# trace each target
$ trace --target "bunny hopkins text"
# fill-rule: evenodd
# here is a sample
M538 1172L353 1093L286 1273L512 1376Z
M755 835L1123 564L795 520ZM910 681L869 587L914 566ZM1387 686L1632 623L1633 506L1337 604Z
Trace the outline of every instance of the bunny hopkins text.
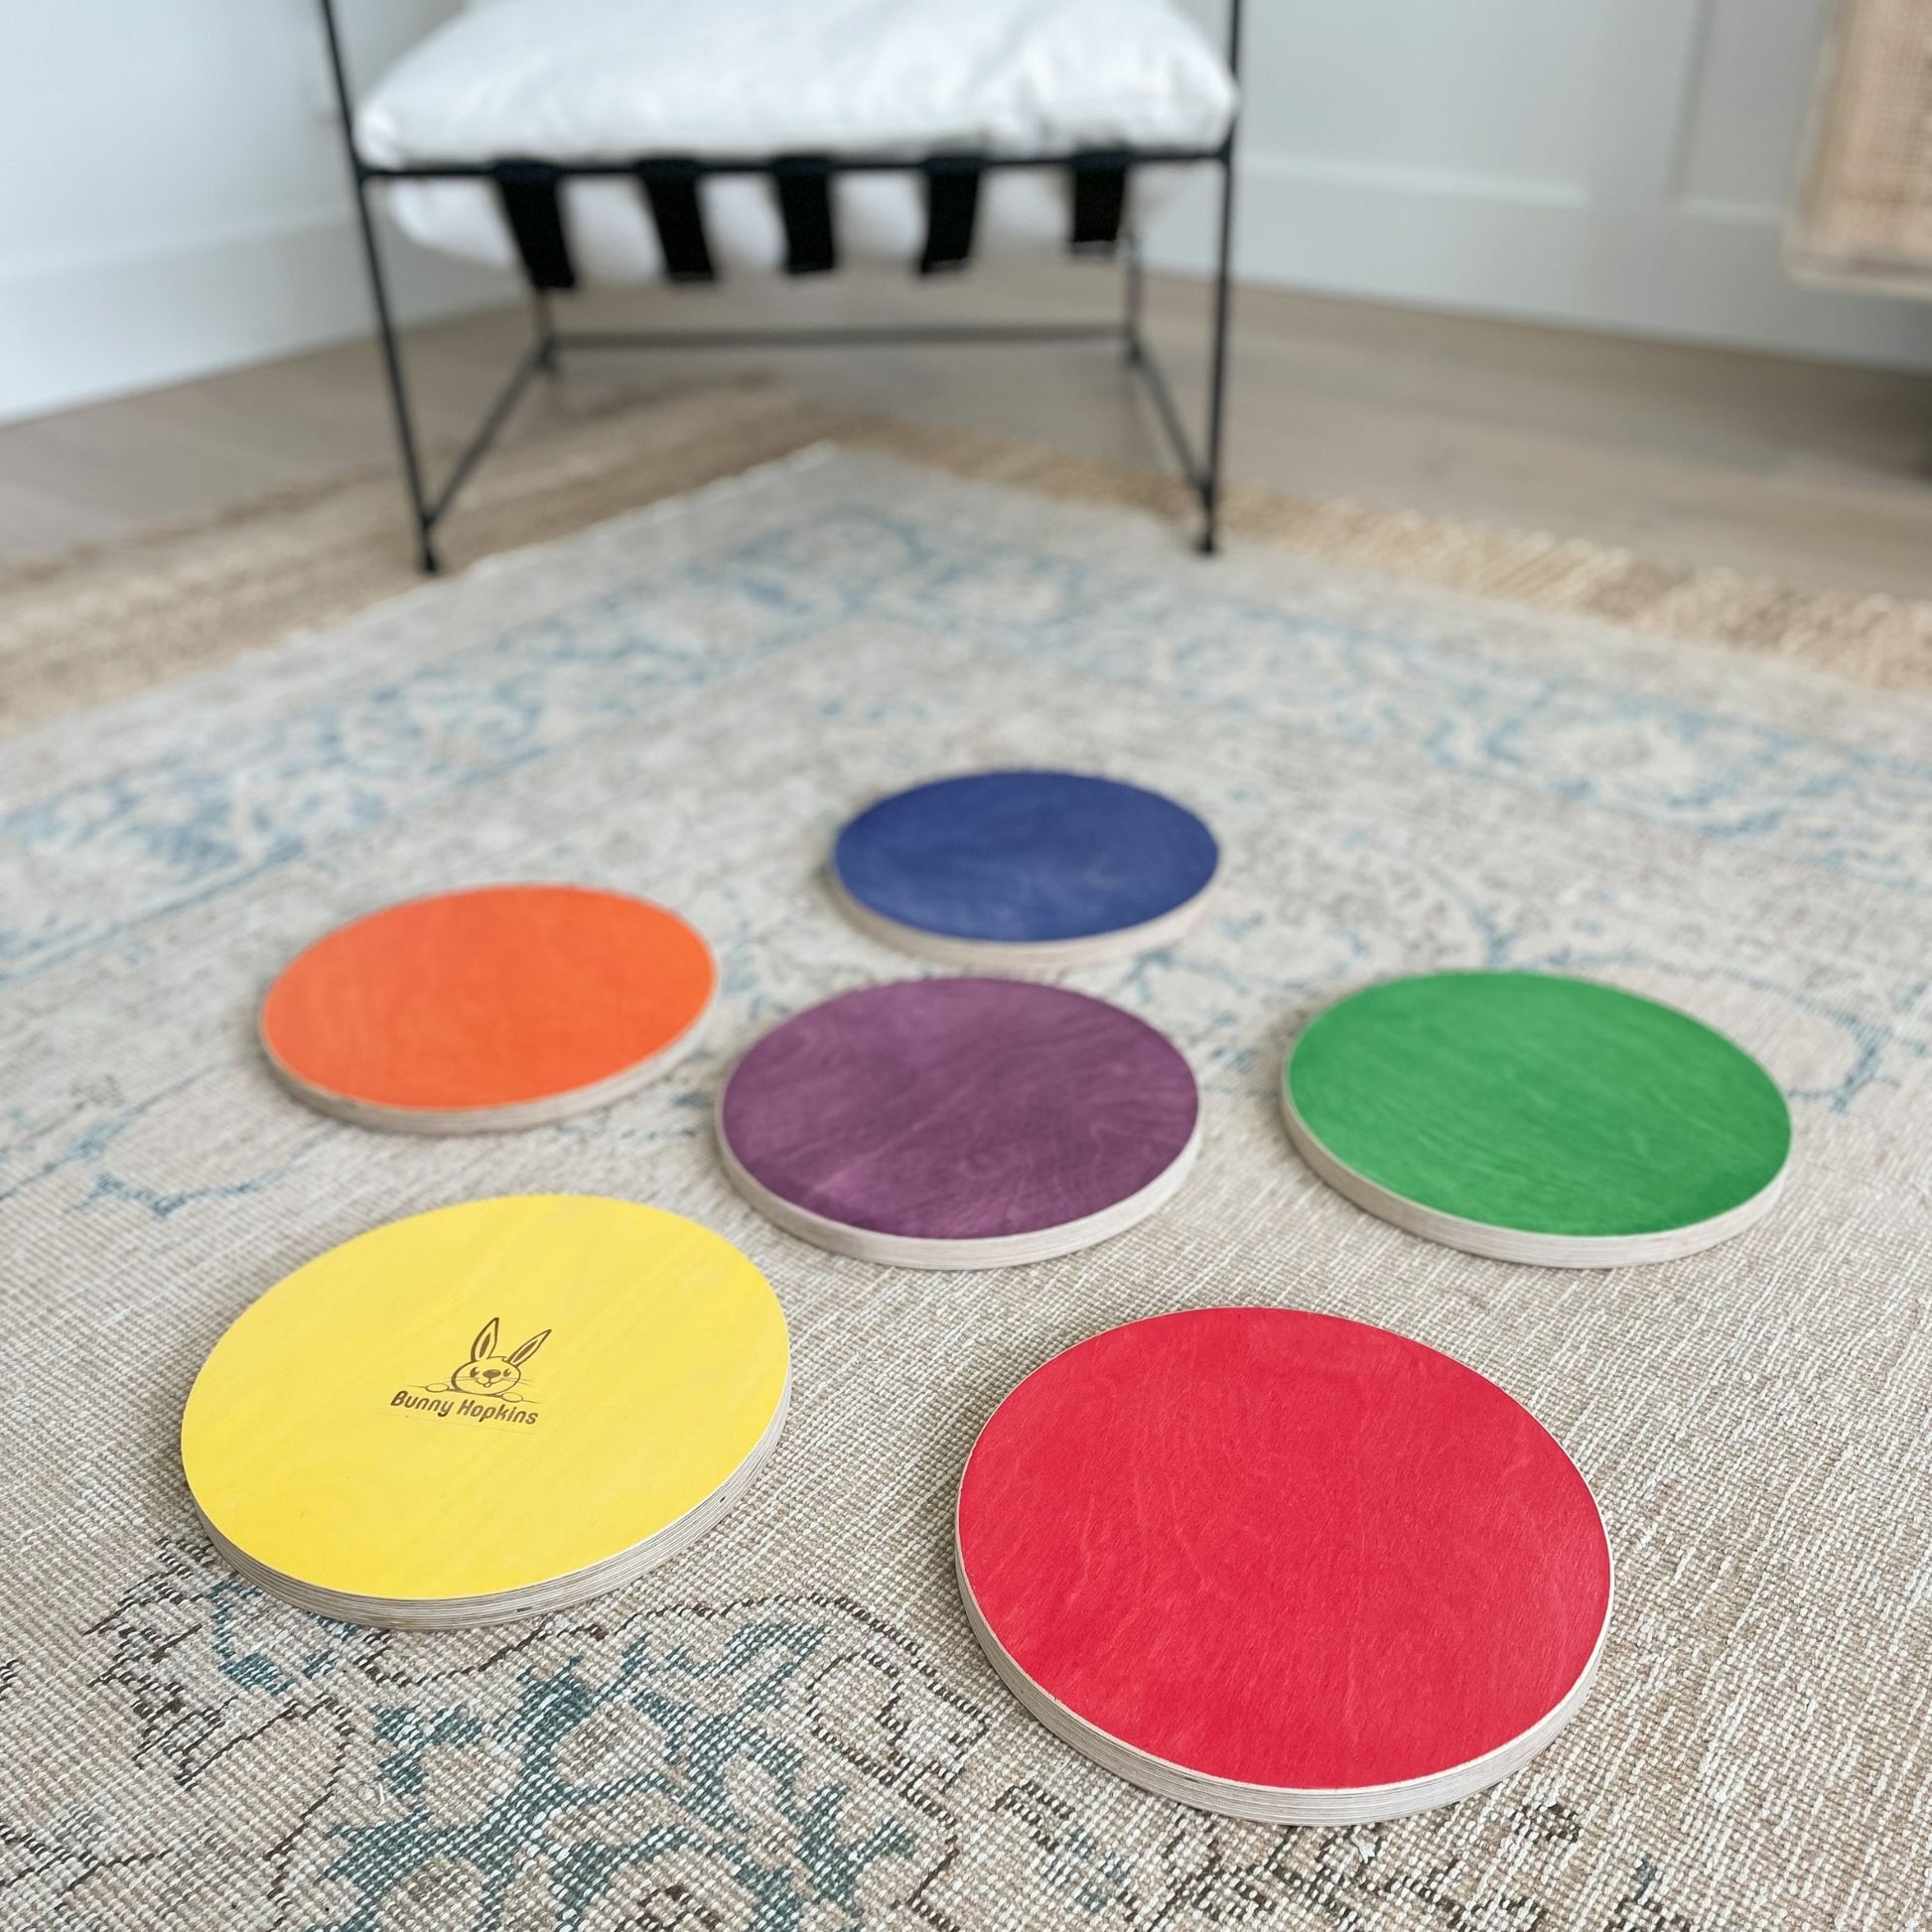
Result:
M442 1418L458 1417L481 1422L500 1421L534 1426L539 1419L535 1410L521 1406L480 1401L467 1397L456 1399L413 1393L406 1389L397 1391L391 1400L391 1406L431 1412Z

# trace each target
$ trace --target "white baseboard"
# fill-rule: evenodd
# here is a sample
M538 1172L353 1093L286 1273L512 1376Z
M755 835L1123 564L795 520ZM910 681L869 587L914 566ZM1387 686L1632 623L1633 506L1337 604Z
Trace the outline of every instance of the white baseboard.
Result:
M368 335L372 327L369 293L353 218L345 212L279 228L231 235L169 253L43 265L0 274L0 422L41 414ZM399 308L407 321L426 320L507 301L516 291L507 278L420 250L387 229L382 238Z
M1237 186L1236 272L1243 280L1332 294L1772 351L1913 368L1932 368L1932 304L1796 285L1780 266L1777 219L1761 210L1685 203L1619 211L1590 207L1587 197L1554 188L1411 171L1342 168L1260 154L1242 160ZM1150 231L1150 258L1157 266L1195 274L1209 269L1217 183L1202 169L1161 212Z

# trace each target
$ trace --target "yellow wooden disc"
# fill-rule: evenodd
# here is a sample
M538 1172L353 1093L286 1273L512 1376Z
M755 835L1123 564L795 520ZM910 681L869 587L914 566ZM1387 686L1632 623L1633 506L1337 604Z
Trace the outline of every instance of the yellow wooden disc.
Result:
M778 1416L787 1385L788 1337L780 1305L757 1267L725 1239L684 1217L639 1204L587 1196L532 1194L455 1205L379 1227L315 1259L252 1303L216 1344L192 1389L181 1426L183 1462L193 1497L214 1532L255 1564L319 1589L405 1602L482 1597L530 1587L623 1554L702 1503L742 1466Z

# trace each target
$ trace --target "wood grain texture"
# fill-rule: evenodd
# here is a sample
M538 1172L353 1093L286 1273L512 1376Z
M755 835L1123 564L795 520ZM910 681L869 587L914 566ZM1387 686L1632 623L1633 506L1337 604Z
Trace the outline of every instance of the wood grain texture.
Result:
M276 1071L305 1099L376 1124L467 1127L527 1124L514 1112L559 1101L601 1104L688 1040L715 996L716 970L703 936L672 911L624 895L566 886L520 884L457 892L393 905L332 932L297 957L270 988L260 1014L260 1039Z
M967 1462L958 1497L957 1549L970 1610L1024 1681L1144 1765L1190 1772L1208 1803L1216 1785L1287 1794L1371 1794L1365 1817L1412 1809L1415 1783L1477 1767L1570 1709L1594 1662L1609 1612L1612 1567L1603 1527L1585 1480L1550 1435L1506 1393L1452 1359L1388 1331L1334 1317L1275 1309L1219 1309L1159 1316L1105 1332L1055 1357L1021 1383L989 1420Z
M995 979L959 978L903 982L851 992L798 1015L765 1035L740 1061L720 1098L719 1130L732 1161L768 1193L834 1223L916 1239L961 1242L994 1240L1086 1220L1145 1192L1191 1153L1199 1116L1198 1091L1185 1059L1161 1034L1131 1014L1067 989Z
M1062 771L1014 769L976 772L934 781L881 799L847 823L836 840L831 867L841 894L874 919L924 938L975 942L980 947L1056 945L1126 936L1131 950L1208 891L1218 867L1219 851L1210 830L1193 812L1159 793L1108 778Z
M1790 1150L1790 1114L1776 1083L1746 1052L1688 1014L1590 981L1525 973L1447 973L1391 981L1349 996L1316 1016L1293 1046L1285 1072L1292 1114L1333 1161L1399 1199L1475 1224L1572 1237L1637 1236L1710 1224L1758 1198L1780 1178Z
M189 1486L208 1527L258 1581L309 1605L383 1621L472 1620L528 1607L529 1594L640 1555L707 1507L774 1440L789 1378L784 1313L758 1268L727 1241L688 1219L634 1202L540 1194L469 1202L387 1224L319 1256L251 1304L218 1341L193 1386L183 1415L181 1449Z

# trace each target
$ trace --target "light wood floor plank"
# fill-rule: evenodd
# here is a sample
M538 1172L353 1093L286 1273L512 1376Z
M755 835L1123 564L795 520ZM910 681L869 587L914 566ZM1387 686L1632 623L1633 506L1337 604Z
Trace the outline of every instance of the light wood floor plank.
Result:
M1932 383L1927 377L1402 310L1269 290L1243 290L1238 303L1231 473L1265 486L1617 543L1668 562L1725 566L1801 585L1932 595ZM386 401L372 345L360 343L0 429L0 561L153 527L393 462ZM646 390L762 376L840 404L934 424L1047 442L1081 454L1153 465L1165 460L1158 433L1109 345L1077 347L796 349L576 357L565 383L527 403L513 434ZM1115 312L1118 282L1092 267L998 263L940 286L861 271L817 282L589 297L566 306L586 323L684 327ZM428 437L446 449L463 434L529 334L521 302L415 333L411 368ZM1191 392L1203 368L1200 286L1153 277L1149 313L1177 379Z

